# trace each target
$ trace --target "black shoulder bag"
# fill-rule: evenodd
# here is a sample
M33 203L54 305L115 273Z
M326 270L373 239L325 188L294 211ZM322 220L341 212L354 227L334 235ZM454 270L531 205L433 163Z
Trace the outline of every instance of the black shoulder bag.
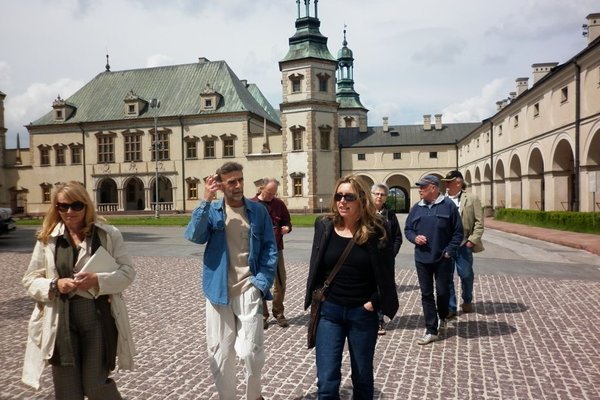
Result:
M355 243L354 236L349 242L343 252L327 279L325 281L323 287L313 290L310 309L310 317L308 326L307 345L307 349L315 348L317 328L320 317L320 310L322 302L326 300L326 293L328 288L344 262Z

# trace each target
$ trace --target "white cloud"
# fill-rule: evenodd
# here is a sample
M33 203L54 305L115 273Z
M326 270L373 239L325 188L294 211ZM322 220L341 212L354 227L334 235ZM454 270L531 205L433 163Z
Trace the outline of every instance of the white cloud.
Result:
M507 98L509 93L506 90L506 81L503 79L495 79L484 86L479 95L466 99L458 103L451 104L443 108L442 113L444 122L451 123L471 121L476 122L492 116L496 113L496 101Z
M28 124L41 117L51 111L52 102L59 96L64 99L70 96L77 90L83 86L84 82L65 78L49 84L43 83L35 83L29 86L24 93L13 97L7 97L5 108L5 123L9 133L7 140L8 147L14 147L15 140L17 133L21 133L21 146L25 147L28 146L28 136L23 134L27 131L22 125Z

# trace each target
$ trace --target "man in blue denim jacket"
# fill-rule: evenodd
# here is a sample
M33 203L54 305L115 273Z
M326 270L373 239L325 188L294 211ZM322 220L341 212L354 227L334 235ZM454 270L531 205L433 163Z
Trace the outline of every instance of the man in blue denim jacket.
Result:
M262 399L261 386L261 371L265 361L263 322L263 299L268 300L272 298L269 290L273 282L277 260L277 250L271 220L265 207L244 197L242 165L234 162L228 162L221 166L214 175L205 179L204 198L193 212L185 233L186 239L199 244L206 244L203 267L203 289L206 299L206 331L211 370L221 399L236 399L236 353L244 363L246 382L245 400ZM221 189L225 199L215 201L216 193Z

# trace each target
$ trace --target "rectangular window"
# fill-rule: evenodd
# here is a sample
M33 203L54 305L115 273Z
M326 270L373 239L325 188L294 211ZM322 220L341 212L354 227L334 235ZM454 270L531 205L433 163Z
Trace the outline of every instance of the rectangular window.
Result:
M80 147L72 147L71 150L71 163L74 164L82 164L82 148Z
M49 166L50 164L50 158L49 149L47 148L43 148L41 149L40 150L40 164L43 166Z
M186 158L189 159L196 159L197 157L197 142L195 141L190 141L186 142Z
M160 161L169 159L169 135L166 133L160 133L159 131L158 138L158 152L153 146L152 157L152 161L156 161L156 153L158 153L158 160Z
M65 155L65 148L63 147L57 147L56 150L56 165L64 165L66 164Z
M322 92L327 92L327 86L328 80L325 78L319 78L319 91Z
M125 159L124 157L125 162L138 162L142 160L141 151L141 135L125 135L124 138L124 143L125 149L124 148L125 155Z
M215 141L213 140L208 140L204 141L204 158L215 158Z
M302 150L302 132L300 131L296 131L292 132L292 150L294 151L298 151Z
M114 137L110 136L98 136L98 163L114 163Z
M197 182L190 182L188 185L188 199L198 199L198 189Z
M539 103L535 103L534 106L533 115L534 117L538 117L539 116L540 110Z
M432 159L437 159L438 157L438 152L436 151L432 152L429 152L429 158Z
M42 186L42 198L44 203L50 203L51 199L51 186Z
M330 150L330 131L320 131L320 135L321 147L322 150Z
M503 127L504 126L500 125L498 127L498 136L501 136L503 133Z
M366 160L366 156L365 153L358 153L357 156L358 160Z
M302 178L300 177L295 177L297 178L293 178L293 190L294 196L301 196L303 195L302 184Z
M59 120L63 119L63 111L61 110L56 110L56 119Z
M232 139L224 139L223 142L223 157L234 157L234 140Z
M212 99L205 99L205 101L204 108L207 109L211 109L212 107Z
M568 101L568 87L565 87L561 89L561 103Z
M295 93L299 92L301 91L300 80L292 80L292 92Z
M401 158L401 153L399 152L394 152L393 155L393 159L396 160L400 160Z
M129 105L128 106L128 114L133 114L137 113L135 111L135 105L131 104Z
M516 115L513 117L514 127L518 127L519 123L519 117L520 116Z

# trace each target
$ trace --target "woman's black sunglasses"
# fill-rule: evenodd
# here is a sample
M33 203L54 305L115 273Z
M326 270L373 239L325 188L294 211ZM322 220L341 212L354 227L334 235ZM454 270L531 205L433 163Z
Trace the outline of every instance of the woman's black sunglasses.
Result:
M344 200L345 199L346 202L352 202L357 200L357 195L352 193L344 193L346 194L339 193L335 193L334 198L335 201L341 201L343 197Z
M85 206L84 202L79 201L75 201L77 202L69 203L57 203L56 207L57 207L60 212L66 212L70 209L74 211L81 211Z

